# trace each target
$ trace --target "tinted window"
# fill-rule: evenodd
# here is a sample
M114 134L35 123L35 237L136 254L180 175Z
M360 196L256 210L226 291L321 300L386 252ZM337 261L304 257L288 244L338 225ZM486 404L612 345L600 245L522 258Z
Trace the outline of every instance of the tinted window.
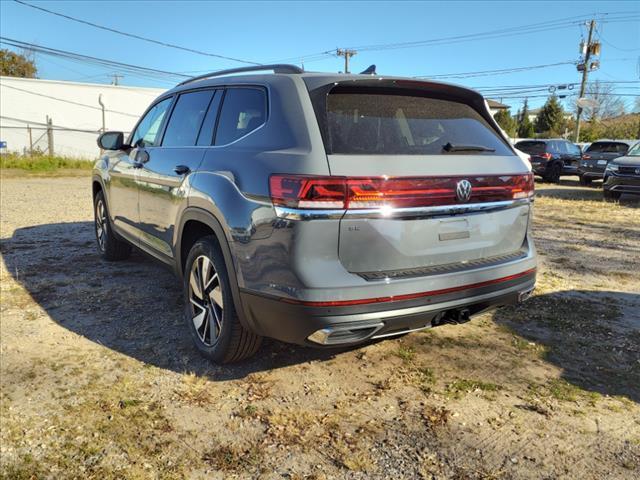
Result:
M208 146L213 144L213 136L215 125L222 96L222 90L218 90L210 103L209 108L203 122L197 142L197 145L202 146Z
M595 142L590 145L585 152L596 153L618 153L622 154L626 153L628 149L628 145L624 143L616 142Z
M575 155L579 155L581 154L581 150L580 149L577 145L570 143L568 143L567 146L569 150L570 154Z
M442 148L448 143L457 146L480 146L494 149L495 152L461 151L457 154L513 155L494 130L470 105L453 101L389 93L349 92L334 91L327 98L328 149L330 153L347 154L407 154L411 155L442 154L446 153Z
M171 103L172 98L167 98L151 108L140 122L132 136L131 145L138 147L149 147L157 145L160 129L164 118Z
M546 147L546 143L539 141L522 141L515 144L516 148L526 153L531 154L540 154L545 153Z
M217 130L216 135L216 145L222 145L230 143L258 128L266 122L266 94L264 90L253 88L231 88L226 90Z
M198 137L199 131L213 95L215 91L209 90L205 90L182 94L179 96L168 123L162 143L163 146L194 146Z

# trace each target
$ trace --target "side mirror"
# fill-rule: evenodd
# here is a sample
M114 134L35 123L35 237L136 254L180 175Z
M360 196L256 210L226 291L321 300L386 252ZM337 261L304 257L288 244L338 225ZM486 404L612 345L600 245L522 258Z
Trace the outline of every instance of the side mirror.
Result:
M98 137L97 142L99 147L104 150L121 150L125 147L124 140L124 136L123 132L111 131L102 134Z

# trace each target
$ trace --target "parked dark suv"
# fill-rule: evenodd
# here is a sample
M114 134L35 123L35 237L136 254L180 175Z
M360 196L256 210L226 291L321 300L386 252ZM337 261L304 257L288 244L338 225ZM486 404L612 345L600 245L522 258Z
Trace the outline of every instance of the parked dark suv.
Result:
M593 180L598 180L603 179L606 167L611 160L626 155L628 151L635 141L627 140L599 140L590 144L585 151L578 170L581 185L590 185Z
M183 280L186 324L200 353L217 362L235 361L255 353L263 336L305 345L327 346L357 343L447 323L459 323L486 309L524 300L535 286L536 256L530 231L534 187L532 174L501 133L480 94L458 86L401 78L304 72L293 65L246 68L210 74L187 81L160 96L145 113L125 143L122 132L107 132L98 139L104 151L93 172L95 230L99 252L107 260L125 259L133 245L172 267ZM258 74L253 71L270 69L274 74Z
M603 181L603 195L605 199L611 201L619 199L623 193L630 194L640 195L640 143L638 143L629 150L625 156L617 158L609 162L605 170Z
M540 176L546 181L556 183L560 182L560 177L564 175L576 175L582 155L580 148L576 145L563 139L538 139L534 140L522 140L515 144L516 148L530 155L532 167L535 174Z

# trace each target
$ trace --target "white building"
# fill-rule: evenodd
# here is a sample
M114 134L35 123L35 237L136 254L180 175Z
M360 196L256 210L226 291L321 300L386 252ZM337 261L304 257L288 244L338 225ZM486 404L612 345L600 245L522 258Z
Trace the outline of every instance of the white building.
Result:
M51 119L51 131L54 153L58 155L81 158L94 159L100 153L95 140L102 129L130 132L140 116L157 96L165 90L158 89L21 78L1 76L0 81L0 142L7 142L3 151L26 153L31 149L48 152L47 117ZM103 108L100 101L104 104L104 126L103 123Z

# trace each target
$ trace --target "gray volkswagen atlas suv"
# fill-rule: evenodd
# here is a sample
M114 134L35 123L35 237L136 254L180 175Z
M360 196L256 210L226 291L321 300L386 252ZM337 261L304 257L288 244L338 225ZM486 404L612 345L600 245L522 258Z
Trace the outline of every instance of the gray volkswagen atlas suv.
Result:
M183 281L186 325L198 350L214 362L233 362L255 354L263 336L303 345L328 346L354 344L448 323L460 323L487 309L523 301L535 287L536 255L531 235L534 182L530 168L519 158L494 121L481 94L455 85L395 77L305 72L291 65L274 65L215 72L183 82L154 101L126 140L122 132L106 132L97 140L103 152L92 173L96 242L103 259L126 259L133 245L171 267Z

